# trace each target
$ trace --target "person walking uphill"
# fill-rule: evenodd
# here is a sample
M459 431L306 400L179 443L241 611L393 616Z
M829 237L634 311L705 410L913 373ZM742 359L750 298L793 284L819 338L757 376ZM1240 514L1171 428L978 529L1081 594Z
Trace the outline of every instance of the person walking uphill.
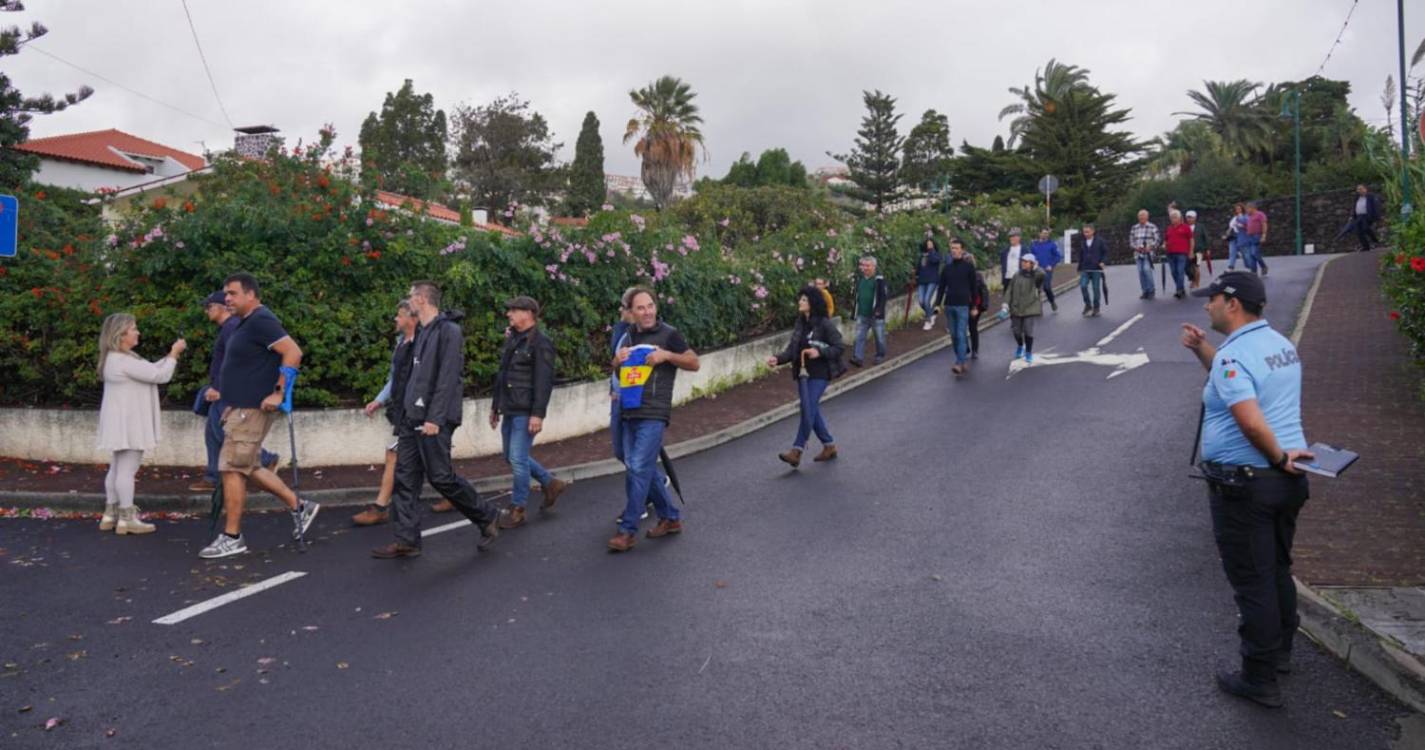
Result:
M618 532L608 542L609 549L616 552L628 551L634 546L641 516L646 502L651 499L660 521L646 534L651 539L682 532L680 515L667 488L659 481L656 463L662 447L663 436L671 416L674 385L678 369L697 371L700 367L699 357L675 328L658 320L656 298L651 290L639 287L630 298L634 322L628 332L625 345L616 351L613 365L619 371L624 454L626 503Z
M1175 287L1174 297L1181 300L1186 296L1185 285L1189 257L1193 249L1193 228L1183 222L1182 214L1176 210L1169 214L1169 225L1162 236L1165 249L1165 260L1168 264Z
M1063 254L1058 245L1052 238L1050 229L1044 228L1039 231L1038 239L1030 245L1030 251L1034 256L1044 274L1043 290L1046 298L1050 304L1052 311L1057 312L1058 308L1053 288L1053 271L1055 266L1063 260Z
M1038 267L1036 258L1030 253L1020 257L1020 271L1011 280L1005 292L1002 308L1010 317L1012 333L1018 346L1013 359L1023 358L1032 365L1035 322L1042 314L1042 302L1039 296L1043 285L1043 272Z
M1207 481L1215 542L1239 611L1241 671L1219 671L1216 682L1223 691L1273 708L1283 704L1276 676L1289 671L1294 638L1299 622L1294 581L1291 572L1291 552L1297 516L1310 494L1306 477L1292 462L1315 457L1308 451L1301 420L1302 363L1292 343L1261 319L1267 296L1260 278L1248 272L1229 272L1192 295L1208 299L1205 308L1213 330L1228 337L1219 347L1209 343L1202 328L1183 323L1182 344L1194 353L1209 374L1204 387L1199 467Z
M553 387L555 364L555 346L538 326L539 305L532 297L518 296L506 302L506 314L511 328L502 350L491 407L490 423L492 428L500 427L504 458L512 469L512 506L500 522L500 529L513 529L525 524L531 475L540 482L544 496L542 508L551 510L569 483L557 479L529 454L534 438L542 429Z
M813 460L819 463L837 458L837 447L820 411L820 401L831 380L840 375L843 344L837 325L829 319L823 298L816 287L808 285L800 291L798 299L798 316L790 339L784 351L766 360L771 368L791 363L793 377L798 385L800 412L799 426L791 448L777 457L793 467L799 466L807 441L814 431L823 448Z
M923 330L931 330L935 322L935 307L936 288L943 261L943 257L938 246L933 238L926 238L920 248L920 252L915 271L917 286L917 298L924 315Z
M1356 188L1356 193L1352 201L1351 218L1335 239L1339 240L1348 233L1355 232L1361 252L1369 252L1374 244L1378 244L1380 241L1374 230L1374 225L1381 217L1381 200L1379 196L1370 192L1366 185L1360 183Z
M1084 304L1083 317L1098 316L1100 312L1100 298L1103 291L1105 267L1109 252L1106 240L1096 234L1096 230L1093 224L1085 223L1082 228L1082 242L1077 269L1079 273L1079 286Z
M99 526L100 531L114 531L119 535L152 533L156 526L142 521L134 501L135 480L144 452L155 448L160 438L160 419L158 385L171 381L179 357L186 348L186 341L180 338L173 343L167 355L156 362L145 361L134 350L140 340L140 332L134 316L124 313L113 313L103 323L99 340L98 374L104 386L99 415L97 448L111 453L112 457L105 481L106 504Z
M888 290L885 280L878 270L878 260L873 256L865 256L860 259L858 266L860 274L855 281L855 305L853 309L853 318L855 322L855 340L851 364L860 368L863 364L864 351L868 332L874 331L876 339L876 350L875 365L883 362L886 355L886 323L885 319Z
M221 417L224 406L221 400L221 372L226 356L227 345L242 320L227 310L224 293L218 290L204 299L204 312L210 321L220 327L212 349L209 367L209 380L202 397L207 405L205 432L205 446L207 454L207 465L202 480L189 485L189 490L196 492L213 492L219 480L218 462L224 438ZM270 469L276 467L278 455L262 448L260 458L261 464Z
M219 458L225 517L224 531L199 553L201 558L217 559L247 552L247 547L240 528L249 481L278 498L290 509L294 525L293 538L298 540L309 528L321 506L300 498L271 470L261 465L261 446L283 400L289 377L295 377L302 358L302 350L285 330L277 317L261 302L258 281L248 273L234 273L224 281L225 306L242 320L228 341L221 374L224 436Z
M950 370L956 375L963 375L968 369L968 354L970 346L969 328L978 322L978 315L972 320L971 311L975 304L978 280L974 266L968 259L962 243L958 240L951 240L951 261L944 266L937 282L939 290L935 301L937 305L943 304L947 319L947 332L952 338L956 361Z
M490 500L482 500L474 488L452 470L451 455L453 433L462 423L464 340L459 322L464 316L460 311L440 311L441 291L433 281L413 282L408 297L420 323L409 351L411 358L409 378L401 395L402 424L397 428L397 465L392 505L396 542L374 549L371 556L384 559L413 557L421 555L421 531L417 505L421 487L427 481L482 533L476 548L484 550L497 538L499 511Z

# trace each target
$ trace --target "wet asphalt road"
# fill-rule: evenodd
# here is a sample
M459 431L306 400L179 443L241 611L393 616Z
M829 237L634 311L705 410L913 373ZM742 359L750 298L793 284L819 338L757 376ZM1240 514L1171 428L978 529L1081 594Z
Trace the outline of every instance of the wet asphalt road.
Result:
M1075 294L1039 326L1039 352L1079 352L1140 311L1146 315L1104 350L1148 353L1151 363L1109 381L1107 367L1087 364L1034 368L1005 379L1012 343L1006 325L986 332L979 366L962 382L951 381L948 352L932 356L824 405L843 457L790 472L774 458L795 430L789 420L678 464L688 496L687 533L612 556L603 550L621 499L622 477L580 482L561 501L560 512L505 535L489 553L478 554L472 528L429 538L422 559L373 561L366 550L389 539L389 529L347 529L348 510L323 513L307 555L280 546L288 520L273 515L248 519L248 556L211 563L197 559L207 522L164 523L148 538L102 536L87 522L0 521L0 656L0 747L727 747L1387 748L1407 710L1305 640L1285 686L1288 708L1269 712L1218 693L1211 670L1235 663L1235 611L1213 547L1203 487L1185 476L1203 372L1176 340L1179 322L1205 320L1195 301L1138 302L1132 269L1114 269L1114 301L1100 320L1081 319ZM1320 257L1273 261L1268 317L1288 331ZM248 582L295 570L307 576L169 627L151 620Z

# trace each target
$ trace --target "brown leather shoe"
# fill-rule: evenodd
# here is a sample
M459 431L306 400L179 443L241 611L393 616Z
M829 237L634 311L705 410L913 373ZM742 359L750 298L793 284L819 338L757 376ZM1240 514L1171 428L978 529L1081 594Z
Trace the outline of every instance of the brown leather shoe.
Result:
M626 552L633 548L636 542L636 535L629 533L619 532L612 537L608 542L609 549L614 552Z
M667 535L680 533L683 529L681 522L677 520L661 519L655 527L646 532L647 538L659 538Z
M357 526L370 526L382 524L389 521L389 507L384 507L373 503L368 505L365 509L352 517L352 522Z
M215 490L216 486L213 483L206 480L199 480L189 485L187 490L194 492L200 492L209 493Z
M432 513L445 513L453 511L454 507L451 501L447 499L442 499L431 506Z
M778 455L779 459L787 463L793 467L799 466L802 454L802 450L798 448L792 448L787 451Z
M543 488L544 499L542 506L543 509L549 509L553 508L559 497L571 484L571 482L558 479L551 479L551 482Z
M499 522L499 528L503 530L513 529L525 525L526 521L526 512L524 508L518 506L514 506L507 512L501 514Z
M371 551L371 557L381 559L391 559L417 557L421 555L422 551L420 547L411 546L400 542L391 542L393 543L376 548Z
M822 462L832 460L836 458L838 454L836 446L834 445L825 445L819 454L812 459L816 462Z

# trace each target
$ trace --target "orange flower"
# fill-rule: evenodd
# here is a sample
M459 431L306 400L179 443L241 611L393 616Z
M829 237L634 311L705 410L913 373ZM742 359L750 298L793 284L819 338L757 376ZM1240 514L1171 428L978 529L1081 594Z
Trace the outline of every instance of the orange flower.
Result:
M75 251L75 249L72 244L66 244L63 248L63 252L66 256L73 255Z
M151 205L154 210L163 210L165 207L166 209L167 201L165 197L159 197L154 199Z
M351 258L347 256L343 256L341 259L342 266L350 266L352 262Z
M184 211L188 213L191 213L195 211L195 207L192 201L185 201L182 206Z
M328 177L324 174L318 176L316 183L321 187L325 189L330 186L330 181Z
M42 190L35 192L34 196L36 200L42 201L46 199L46 192Z

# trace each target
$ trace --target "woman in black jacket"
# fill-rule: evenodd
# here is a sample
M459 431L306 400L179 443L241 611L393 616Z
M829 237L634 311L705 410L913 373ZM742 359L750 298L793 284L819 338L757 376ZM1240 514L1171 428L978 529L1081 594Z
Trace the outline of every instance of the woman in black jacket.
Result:
M970 307L970 318L968 327L971 359L978 359L978 353L980 340L979 331L979 324L989 305L989 291L982 273L976 271L975 278L975 284ZM965 253L972 266L977 266L973 253Z
M843 344L837 325L828 318L824 297L815 286L806 286L799 292L797 321L787 348L779 354L768 358L767 365L774 367L791 363L793 376L798 384L800 403L800 423L792 448L778 457L793 467L798 466L809 436L814 431L824 448L813 460L820 462L836 458L837 452L833 439L820 412L819 403L831 379L840 375L843 370L841 363Z

